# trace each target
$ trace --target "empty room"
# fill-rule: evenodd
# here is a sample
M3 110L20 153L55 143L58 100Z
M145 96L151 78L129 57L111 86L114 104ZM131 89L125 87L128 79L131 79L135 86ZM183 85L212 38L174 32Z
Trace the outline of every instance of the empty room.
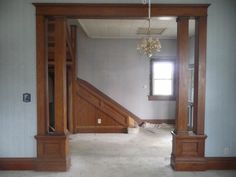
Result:
M92 1L70 0L66 1L2 0L0 4L1 23L0 34L0 83L0 176L80 176L84 177L97 176L109 177L114 176L199 176L234 177L236 173L236 140L234 136L235 114L236 83L234 78L236 74L235 47L234 33L236 12L234 8L236 4L233 0L219 1L209 0L205 1L177 0L173 2L166 0Z

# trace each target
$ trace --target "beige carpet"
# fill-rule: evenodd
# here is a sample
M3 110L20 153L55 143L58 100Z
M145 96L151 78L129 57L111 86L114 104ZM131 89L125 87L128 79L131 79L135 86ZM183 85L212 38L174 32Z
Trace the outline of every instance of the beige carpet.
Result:
M0 171L0 176L3 177L236 177L236 171L217 171L195 172L176 172L171 169L170 165L171 142L170 127L154 128L145 129L141 128L139 134L83 134L71 135L72 168L67 172L61 172L59 173L47 172L17 171Z

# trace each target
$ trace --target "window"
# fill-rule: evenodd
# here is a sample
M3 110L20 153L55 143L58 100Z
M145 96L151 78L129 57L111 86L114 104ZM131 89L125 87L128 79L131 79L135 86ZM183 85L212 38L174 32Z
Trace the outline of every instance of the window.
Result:
M151 70L150 79L150 91L149 100L174 100L175 98L175 64L174 60L160 59L152 59L151 62L151 67L150 72Z

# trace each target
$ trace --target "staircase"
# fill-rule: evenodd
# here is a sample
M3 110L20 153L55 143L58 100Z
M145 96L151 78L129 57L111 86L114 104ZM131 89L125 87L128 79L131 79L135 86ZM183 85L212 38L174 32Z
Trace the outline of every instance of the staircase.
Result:
M136 123L141 124L142 120L122 106L112 99L93 86L89 83L81 79L77 79L76 98L76 105L77 109L75 111L76 116L74 121L75 127L75 133L126 133L129 126L130 127L134 127Z

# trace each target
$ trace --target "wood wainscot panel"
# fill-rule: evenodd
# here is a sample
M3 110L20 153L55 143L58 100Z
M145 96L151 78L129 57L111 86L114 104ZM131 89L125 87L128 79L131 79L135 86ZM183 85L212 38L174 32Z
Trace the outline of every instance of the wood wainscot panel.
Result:
M40 171L66 171L70 166L71 165L69 148L68 135L57 135L55 136L51 135L47 135L43 136L36 136L37 142L37 157L35 170Z
M177 135L173 132L172 131L173 142L171 158L171 163L172 167L176 170L183 171L203 171L207 169L206 166L206 162L207 162L204 156L204 152L205 142L206 136L204 135L186 134L188 135Z
M236 170L236 157L206 157L207 163L207 169L210 170Z
M0 170L34 170L35 168L35 158L0 158Z

